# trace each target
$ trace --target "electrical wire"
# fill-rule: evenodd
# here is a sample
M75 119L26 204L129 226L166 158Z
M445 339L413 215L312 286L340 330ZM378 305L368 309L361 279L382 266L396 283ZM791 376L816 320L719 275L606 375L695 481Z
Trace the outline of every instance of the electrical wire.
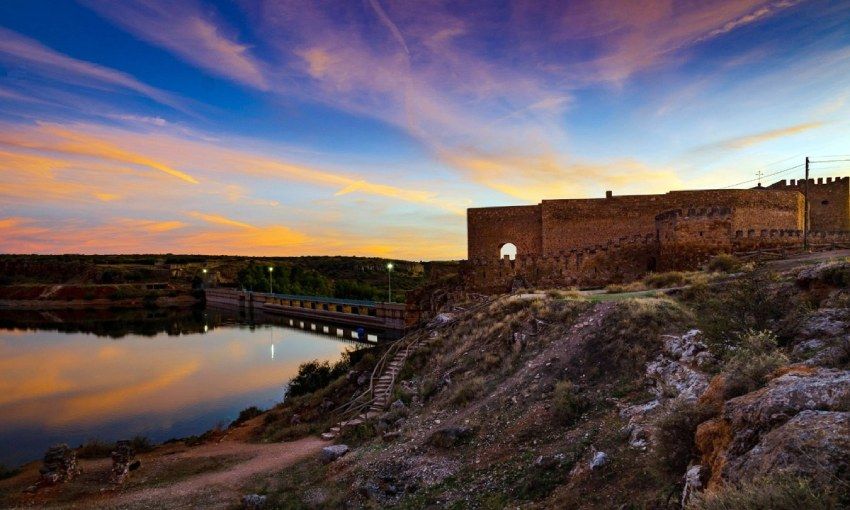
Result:
M726 189L731 188L745 184L760 181L765 178L770 177L784 173L795 169L804 166L804 164L800 164L775 172L763 175L757 178L751 179L734 184L720 188L721 189Z

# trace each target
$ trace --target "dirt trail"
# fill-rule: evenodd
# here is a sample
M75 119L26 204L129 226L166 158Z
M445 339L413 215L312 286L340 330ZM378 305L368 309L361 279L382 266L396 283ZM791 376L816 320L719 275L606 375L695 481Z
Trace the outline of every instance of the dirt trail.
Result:
M236 462L220 470L192 475L166 485L129 487L116 493L105 493L73 502L69 505L45 506L43 508L132 509L167 508L171 509L194 508L233 508L245 492L243 488L254 477L269 476L309 456L316 456L327 442L315 437L308 437L299 440L285 443L255 444L229 440L219 443L208 444L164 455L143 459L142 470L130 477L138 479L143 474L165 469L178 463L186 463L196 459L199 463L211 459L229 459Z

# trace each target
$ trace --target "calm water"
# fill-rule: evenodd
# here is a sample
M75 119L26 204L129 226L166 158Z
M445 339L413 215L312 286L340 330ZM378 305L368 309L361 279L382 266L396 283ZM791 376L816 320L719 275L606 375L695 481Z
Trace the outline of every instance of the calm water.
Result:
M76 446L91 438L114 440L143 434L156 441L202 433L212 427L232 421L243 408L254 405L267 409L282 400L288 380L297 372L298 364L312 359L336 361L345 350L357 348L357 344L337 338L336 334L351 335L350 331L337 331L334 326L280 317L242 317L230 311L152 311L0 312L0 463L11 466L40 457L48 446L61 441Z

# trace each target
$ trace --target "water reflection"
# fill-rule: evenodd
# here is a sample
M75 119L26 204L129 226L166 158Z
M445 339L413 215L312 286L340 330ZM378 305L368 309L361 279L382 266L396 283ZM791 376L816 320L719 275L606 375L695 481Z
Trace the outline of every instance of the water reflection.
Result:
M0 462L10 465L39 457L50 443L61 441L76 445L94 436L108 441L141 433L157 441L199 433L235 418L240 410L251 405L269 407L282 399L287 381L296 373L299 364L310 359L336 360L344 350L356 347L353 342L339 340L335 327L298 320L289 328L289 318L244 316L228 311L198 309L190 311L69 311L0 313ZM351 330L343 330L342 338L351 338Z

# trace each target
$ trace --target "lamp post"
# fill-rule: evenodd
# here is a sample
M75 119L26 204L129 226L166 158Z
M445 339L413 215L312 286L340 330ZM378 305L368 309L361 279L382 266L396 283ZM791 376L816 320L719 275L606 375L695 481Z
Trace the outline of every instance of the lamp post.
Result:
M204 288L205 289L207 285L207 276L208 270L207 268L203 268L202 270L203 276L202 288Z
M391 273L393 269L393 265L391 262L386 265L388 272L388 302L392 302L391 281Z
M271 265L269 268L268 266L269 276L269 293L272 294L273 292L272 273L274 268Z

